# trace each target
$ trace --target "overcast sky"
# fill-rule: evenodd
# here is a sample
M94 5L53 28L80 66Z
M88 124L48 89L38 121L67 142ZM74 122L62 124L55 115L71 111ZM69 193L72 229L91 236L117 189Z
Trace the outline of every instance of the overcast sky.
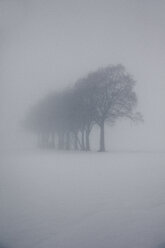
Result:
M52 90L57 89L62 89L73 84L79 77L86 75L89 71L94 70L101 66L105 66L112 64L122 63L126 68L134 77L137 82L136 89L139 101L139 109L144 116L145 122L137 126L134 126L128 122L118 123L116 127L110 129L107 141L113 149L124 149L165 150L165 53L165 0L94 0L30 0L0 0L0 47L1 51L0 66L1 102L1 136L5 141L16 140L10 137L16 136L16 130L19 129L17 123L23 116L29 105Z

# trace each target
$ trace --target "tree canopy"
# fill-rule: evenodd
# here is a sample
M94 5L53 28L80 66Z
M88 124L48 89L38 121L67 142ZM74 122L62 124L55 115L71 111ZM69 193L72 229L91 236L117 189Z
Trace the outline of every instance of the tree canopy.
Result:
M36 134L38 138L38 143L40 147L55 147L58 149L64 149L69 150L69 149L89 151L90 149L90 134L93 127L95 125L99 126L100 130L100 147L99 151L105 151L105 143L104 139L105 133L104 127L105 123L114 124L119 118L128 118L134 121L142 121L142 116L140 113L135 111L137 106L137 96L134 89L136 83L132 76L126 72L125 66L118 64L120 65L113 65L98 69L97 71L91 72L86 76L78 80L71 89L67 89L60 93L54 92L48 95L32 107L26 117L24 124L25 128Z

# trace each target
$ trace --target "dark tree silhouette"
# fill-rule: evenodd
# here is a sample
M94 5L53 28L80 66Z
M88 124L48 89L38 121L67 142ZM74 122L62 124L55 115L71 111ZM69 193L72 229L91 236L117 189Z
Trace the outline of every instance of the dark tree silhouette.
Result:
M68 150L72 149L77 150L83 150L90 151L90 134L92 129L95 124L99 126L100 130L100 147L99 151L105 151L105 123L114 124L119 118L128 118L134 121L142 120L142 115L138 112L134 112L137 105L137 97L134 91L135 81L131 75L126 72L124 66L120 65L112 66L101 68L94 72L89 73L86 77L78 80L75 84L73 88L67 89L59 93L53 93L48 95L38 103L30 110L24 123L25 127L37 134L38 138L38 142L41 147L55 147L59 149L64 149Z
M84 79L78 80L75 85L75 91L77 110L79 116L80 132L81 130L82 146L83 150L89 151L90 149L90 133L95 123L95 117L94 119L95 111L95 106L93 105L94 103L92 98L92 94L93 94L92 88L89 87L88 81L85 77Z
M90 89L92 93L91 98L93 103L92 104L95 108L95 112L94 116L95 118L95 122L99 125L100 129L100 151L105 151L104 130L105 122L107 121L113 124L117 119L122 117L127 118L134 119L138 115L133 112L137 104L137 98L135 92L133 91L135 83L134 79L127 73L122 65L118 65L116 66L111 66L97 70L97 71L89 74L86 79L88 82L88 89Z

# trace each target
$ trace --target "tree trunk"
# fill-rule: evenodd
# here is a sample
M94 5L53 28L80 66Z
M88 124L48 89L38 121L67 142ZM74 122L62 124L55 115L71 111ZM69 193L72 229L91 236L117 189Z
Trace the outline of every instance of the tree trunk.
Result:
M85 134L83 129L81 133L82 135L82 149L84 152L85 148L85 138L84 134Z
M66 150L70 150L70 133L68 131L66 134Z
M61 135L59 131L58 136L58 148L60 151L61 147Z
M104 130L104 121L103 121L100 126L100 150L98 151L103 152L105 151L105 143Z
M86 151L90 151L90 141L89 136L90 132L88 128L86 131Z
M48 148L48 137L47 133L43 133L43 148Z
M45 148L48 149L49 149L49 133L46 133L45 136Z
M63 151L65 142L64 137L64 133L62 131L61 140L61 148Z
M74 133L74 149L77 150L78 150L78 146L77 133Z
M64 134L61 132L59 132L58 135L58 149L60 150L64 149Z
M51 134L51 148L55 148L55 133L53 131Z

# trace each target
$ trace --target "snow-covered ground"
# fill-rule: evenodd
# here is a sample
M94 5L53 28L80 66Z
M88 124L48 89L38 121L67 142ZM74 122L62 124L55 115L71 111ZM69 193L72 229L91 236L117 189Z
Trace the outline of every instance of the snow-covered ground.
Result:
M0 167L0 243L6 244L7 248L155 248L161 243L165 243L165 154L161 153L77 153L45 153L40 154L38 153L20 155L16 157L12 156L3 159L3 162Z

